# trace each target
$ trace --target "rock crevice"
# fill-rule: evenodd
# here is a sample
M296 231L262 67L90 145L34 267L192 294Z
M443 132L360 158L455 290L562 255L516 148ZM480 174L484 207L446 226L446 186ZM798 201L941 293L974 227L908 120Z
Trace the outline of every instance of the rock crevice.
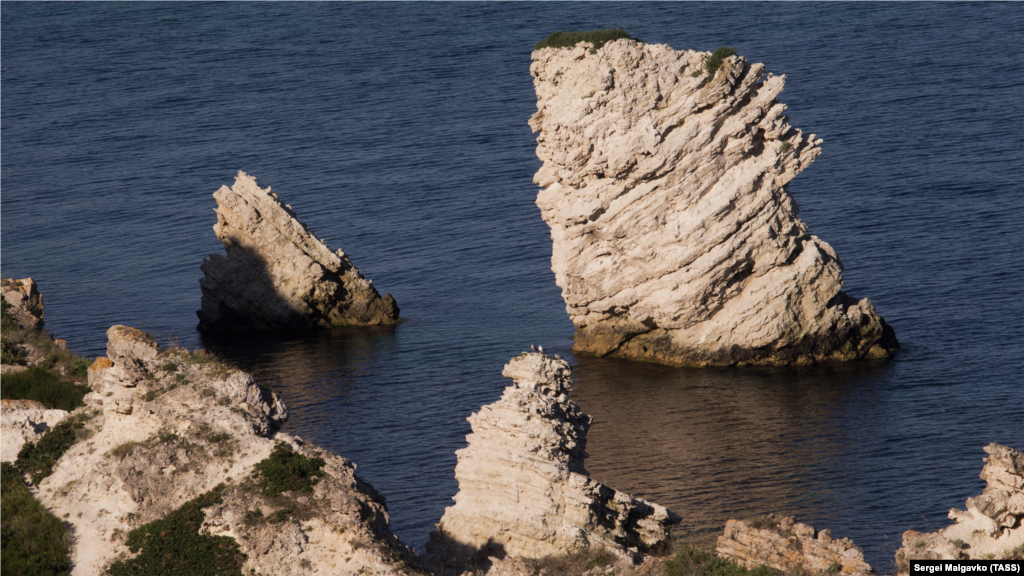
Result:
M198 312L200 330L227 331L282 329L300 330L345 325L374 325L396 323L399 318L399 309L392 295L380 296L371 281L362 276L342 250L333 252L298 220L289 206L283 204L271 188L261 188L251 176L240 171L232 187L223 186L213 194L218 203L215 232L224 245L228 256L213 255L200 266L205 275L200 281L202 292L202 308Z
M535 50L531 68L539 106L529 125L538 135L537 154L544 163L534 178L541 189L536 202L552 232L552 266L576 330L575 352L655 360L679 365L808 364L887 356L898 347L894 334L867 299L854 299L842 292L842 265L831 246L808 232L785 185L819 155L821 140L790 126L777 99L786 78L765 73L763 64L751 64L738 56L730 57L713 77L698 74L705 54L618 39L591 54L586 45Z

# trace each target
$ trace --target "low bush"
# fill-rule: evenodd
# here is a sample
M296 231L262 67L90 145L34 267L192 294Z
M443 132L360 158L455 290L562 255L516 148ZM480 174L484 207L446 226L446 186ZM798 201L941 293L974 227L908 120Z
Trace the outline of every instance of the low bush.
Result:
M242 575L241 567L246 558L233 538L226 536L215 536L198 533L204 519L203 509L220 502L224 486L220 486L186 503L163 518L139 527L129 533L126 544L132 553L139 553L132 559L115 561L109 568L107 574L111 576L186 576Z
M614 564L615 559L606 551L595 548L590 548L570 554L546 557L531 561L535 573L559 574L564 575L580 575L591 571L596 568L601 568Z
M4 336L0 338L0 363L7 365L26 365L25 352L17 342Z
M706 57L703 62L703 66L704 73L708 78L712 78L721 67L725 59L736 54L735 49L725 46L721 46L714 51L710 57ZM693 78L701 75L701 71L697 71L692 74Z
M640 39L631 37L628 32L622 29L605 29L582 32L568 32L556 31L535 45L534 49L539 50L547 47L562 48L566 47L570 48L581 42L592 42L591 54L602 48L605 43L624 38L642 42Z
M0 396L4 399L13 399L36 400L52 408L70 411L80 406L84 406L83 397L91 390L85 385L72 383L63 380L55 373L37 366L33 366L21 372L5 374L0 377Z
M270 456L254 466L254 475L258 475L257 484L264 496L277 496L287 491L310 493L323 474L322 468L325 464L324 460L318 457L310 458L292 451L288 445L282 442L278 442Z
M718 557L711 553L687 546L678 551L674 557L665 562L663 576L782 576L783 572L763 565L753 569L748 570L729 559Z
M15 463L16 467L31 477L33 483L37 484L52 473L54 464L79 438L78 430L84 428L84 424L77 418L68 418L44 432L37 442L26 442L18 454Z
M35 499L12 464L5 462L0 465L0 503L2 522L0 538L0 561L3 575L31 575L35 576L66 575L70 567L67 532L61 520L47 511L43 505Z
M761 515L746 519L747 524L752 528L757 529L770 529L779 526L779 522L778 518Z

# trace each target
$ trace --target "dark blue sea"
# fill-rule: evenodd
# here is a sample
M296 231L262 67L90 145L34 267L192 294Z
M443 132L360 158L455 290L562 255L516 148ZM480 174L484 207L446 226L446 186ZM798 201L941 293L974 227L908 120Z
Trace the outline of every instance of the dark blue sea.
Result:
M593 418L587 465L594 478L670 507L684 518L680 539L707 543L728 519L774 511L854 539L879 571L889 571L903 531L945 527L947 510L981 491L982 446L994 441L1024 449L1024 12L1015 3L547 4L517 3L1 3L2 274L34 277L45 295L47 326L83 354L104 354L106 328L117 323L143 328L166 343L213 348L254 372L293 409L288 431L354 460L362 476L387 496L394 531L418 549L455 494L455 450L464 445L468 415L500 397L502 364L534 342L569 358L575 366L576 399ZM712 50L725 44L789 80L782 96L793 125L824 139L822 156L789 186L811 231L833 245L845 264L846 292L870 297L905 349L889 364L793 370L743 369L692 370L570 355L573 330L550 268L551 240L534 202L535 138L526 124L536 105L529 68L531 47L553 31L613 28L678 49ZM224 250L212 231L215 189L231 182L240 169L276 191L331 248L343 248L380 291L395 295L405 322L393 328L335 330L307 337L207 339L195 331L202 258Z

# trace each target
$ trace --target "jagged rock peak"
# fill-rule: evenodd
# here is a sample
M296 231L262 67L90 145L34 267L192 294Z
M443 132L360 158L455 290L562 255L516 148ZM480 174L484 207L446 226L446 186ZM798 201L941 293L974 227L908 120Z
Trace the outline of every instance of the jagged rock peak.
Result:
M234 187L223 186L214 193L218 221L213 230L225 246L227 257L214 254L200 266L205 275L200 281L202 292L202 309L197 312L200 330L225 331L280 329L305 329L346 325L374 325L396 323L399 318L399 308L391 295L380 296L371 281L362 276L342 250L332 251L303 224L297 220L290 206L284 205L271 189L259 187L253 177L239 171Z
M32 278L16 279L4 278L0 284L0 293L9 307L8 311L22 329L42 330L44 322L44 308L42 295L38 290L37 285Z
M909 573L909 560L996 559L1020 559L1024 554L1024 453L1008 446L992 443L983 448L988 455L980 476L987 484L982 494L966 499L966 510L951 509L947 516L956 523L937 532L925 533L909 530L903 534L903 546L895 555L899 575Z
M830 245L809 233L785 185L819 155L821 140L791 127L777 98L786 78L765 73L764 66L733 55L710 78L701 67L707 54L619 39L591 53L585 43L572 48L545 48L533 52L531 69L539 105L529 124L538 135L537 153L543 163L534 180L542 188L536 200L553 240L552 267L576 330L575 352L654 360L677 365L809 364L888 356L898 347L894 334L867 299L856 300L841 291L842 264Z
M538 353L524 353L508 362L502 373L515 382L505 389L501 399L468 418L473 432L467 436L468 446L457 452L456 480L460 483L454 506L448 507L427 545L426 562L443 569L486 565L494 558L516 557L535 558L566 553L590 547L600 547L621 556L641 557L644 552L668 542L670 526L679 523L680 517L657 505L615 490L588 478L584 467L586 434L592 419L567 397L571 370L567 362Z
M845 576L866 576L874 573L874 569L865 561L862 549L856 546L848 538L834 539L828 529L818 531L806 524L795 522L793 517L776 518L773 514L751 520L729 520L722 535L717 539L716 552L719 556L733 559L750 570L764 564L788 574L833 574Z

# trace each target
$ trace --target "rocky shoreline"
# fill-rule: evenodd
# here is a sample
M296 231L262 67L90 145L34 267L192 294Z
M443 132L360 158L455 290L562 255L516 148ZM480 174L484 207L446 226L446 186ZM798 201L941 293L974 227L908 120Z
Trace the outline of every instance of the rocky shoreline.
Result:
M148 335L131 327L115 326L108 330L107 354L89 365L84 406L69 411L52 409L37 401L3 400L3 461L24 464L27 453L51 431L73 428L74 440L46 471L29 473L31 494L73 534L70 561L74 575L107 574L145 558L144 534L188 512L202 516L190 537L230 544L240 574L488 574L496 576L572 573L663 574L680 558L661 555L671 547L670 529L681 516L588 479L584 465L586 436L591 420L569 399L571 367L562 359L528 351L510 360L502 373L513 381L500 399L469 418L473 430L454 470L461 490L440 521L422 558L390 532L386 499L356 475L356 464L279 431L288 411L279 397L258 385L250 375L221 362L207 352L160 348ZM1024 453L991 443L982 476L989 484L984 493L967 501L967 511L951 510L955 524L936 533L906 532L896 563L905 574L908 559L1020 558L1024 551ZM748 568L767 566L785 573L866 575L874 572L854 543L782 516L728 521L717 545L717 554ZM269 470L283 462L301 463L313 472L268 492Z

